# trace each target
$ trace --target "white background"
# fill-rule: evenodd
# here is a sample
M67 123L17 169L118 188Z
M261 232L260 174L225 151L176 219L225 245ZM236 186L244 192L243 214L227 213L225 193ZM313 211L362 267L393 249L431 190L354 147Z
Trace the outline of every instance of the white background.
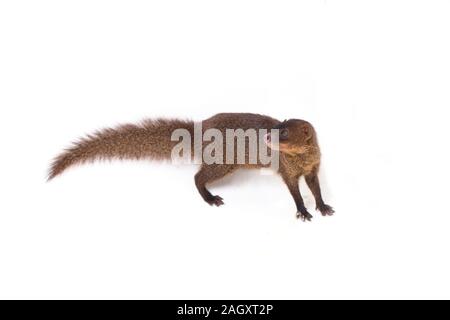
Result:
M253 298L345 298L450 298L450 214L448 204L448 111L450 104L450 3L446 1L118 1L2 1L0 5L0 189L0 298ZM44 182L50 160L74 139L101 127L159 116L204 119L218 112L245 112L264 113L280 119L302 118L313 122L318 132L323 154L322 177L325 200L336 209L336 216L323 218L314 209L313 198L302 182L306 204L315 217L310 224L296 220L294 203L279 176L263 176L255 172L240 173L210 188L225 199L226 205L217 209L204 204L193 184L196 167L144 162L102 163L75 168L50 183Z

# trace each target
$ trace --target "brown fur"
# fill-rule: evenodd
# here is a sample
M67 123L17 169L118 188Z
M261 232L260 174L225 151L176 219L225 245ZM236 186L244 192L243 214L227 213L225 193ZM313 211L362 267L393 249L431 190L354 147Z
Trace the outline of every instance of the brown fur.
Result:
M172 147L177 144L170 139L172 131L178 128L184 128L188 130L193 134L193 121L187 121L158 119L156 120L146 120L139 124L127 124L119 126L115 128L106 128L79 140L54 159L49 172L48 180L50 180L64 171L71 166L97 160L116 159L130 159L134 160L147 159L159 160L170 159Z
M304 177L316 200L316 207L324 215L332 215L333 209L322 200L319 182L317 176L320 164L320 151L315 130L312 125L305 121L293 119L282 122L263 115L244 113L221 113L203 121L203 131L212 128L219 129L225 135L225 129L280 129L286 136L280 135L280 163L279 172L286 184L295 201L297 208L297 217L307 220L312 218L311 214L305 208L298 185L300 176ZM56 157L50 169L49 180L60 174L70 166L96 160L109 159L153 159L157 160L170 159L171 150L179 142L171 140L171 134L175 129L184 128L194 135L194 123L190 121L157 119L143 121L140 125L128 124L113 128L104 129L82 139ZM199 171L195 176L195 183L200 194L207 203L218 206L223 205L223 199L219 196L212 195L205 186L241 168L254 168L263 167L261 163L256 164L216 164L212 165L202 164Z

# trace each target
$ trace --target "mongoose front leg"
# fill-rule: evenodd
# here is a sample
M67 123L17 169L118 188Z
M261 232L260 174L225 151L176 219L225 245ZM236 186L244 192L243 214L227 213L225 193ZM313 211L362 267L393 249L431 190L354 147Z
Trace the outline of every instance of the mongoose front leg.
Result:
M307 210L304 204L299 188L299 178L298 176L292 177L287 176L283 176L283 178L295 202L297 209L297 218L299 218L303 220L304 221L310 221L313 217Z
M314 196L316 204L316 210L319 210L323 216L329 216L333 215L334 211L332 207L324 203L323 199L322 198L319 180L317 174L318 173L313 173L309 175L304 176L307 184Z
M234 171L234 167L227 165L202 165L200 169L195 176L195 183L198 190L203 199L210 205L220 206L224 204L223 200L220 196L216 195L212 195L206 187L206 184L222 178L233 171Z

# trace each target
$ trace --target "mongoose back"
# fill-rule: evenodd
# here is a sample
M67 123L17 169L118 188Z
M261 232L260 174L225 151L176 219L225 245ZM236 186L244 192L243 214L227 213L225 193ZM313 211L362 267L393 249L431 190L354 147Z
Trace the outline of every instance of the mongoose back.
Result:
M264 115L245 113L220 113L201 122L203 132L209 129L216 129L225 134L226 129L259 130L264 130L278 129L279 137L279 142L275 145L269 132L265 137L265 142L269 149L278 150L279 160L278 172L287 186L295 202L297 209L297 217L305 221L310 221L312 216L305 207L299 188L299 178L303 175L316 200L316 208L325 216L334 214L334 209L323 202L318 176L321 155L315 130L309 122L297 119L286 120L282 122ZM150 119L137 124L127 124L112 128L107 128L96 132L81 139L55 158L49 170L48 180L52 179L70 167L76 165L103 159L132 159L139 160L143 159L158 160L170 159L174 148L178 142L172 140L172 133L177 129L184 129L193 137L195 133L193 121L173 119ZM256 163L235 163L212 164L202 163L199 170L195 176L195 184L204 201L211 205L220 206L224 204L223 200L220 196L211 194L207 187L209 183L218 180L235 171L242 168L246 169L268 167L258 160ZM249 146L245 144L245 152L248 156ZM207 144L204 141L201 147L205 148Z

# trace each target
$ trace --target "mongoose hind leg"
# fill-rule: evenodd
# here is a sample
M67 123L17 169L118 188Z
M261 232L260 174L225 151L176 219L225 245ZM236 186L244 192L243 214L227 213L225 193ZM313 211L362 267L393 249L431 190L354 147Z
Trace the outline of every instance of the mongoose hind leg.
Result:
M224 177L234 171L236 169L230 165L207 165L203 164L200 169L195 176L195 183L198 190L203 199L210 205L220 206L224 204L223 200L220 196L216 195L212 195L206 187L206 184L217 180Z

